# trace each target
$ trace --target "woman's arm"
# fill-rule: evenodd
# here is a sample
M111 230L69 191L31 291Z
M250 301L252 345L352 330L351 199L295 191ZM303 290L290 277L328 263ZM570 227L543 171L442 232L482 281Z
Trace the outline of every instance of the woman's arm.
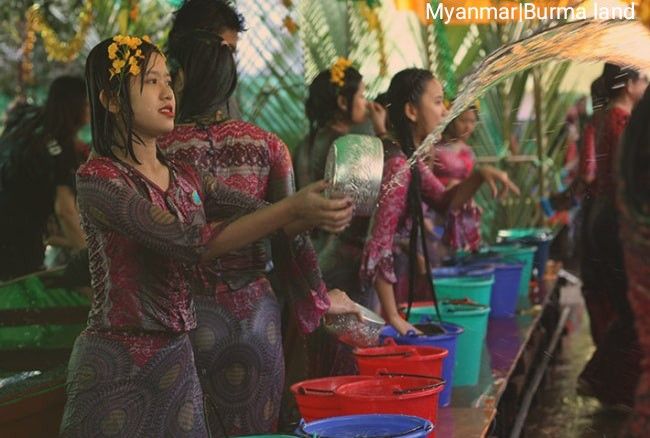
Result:
M499 170L491 166L482 166L476 170L466 179L446 191L444 195L445 202L450 210L456 210L462 206L473 197L476 192L484 182L488 184L494 197L507 195L510 190L519 196L520 193L519 188L509 180L507 173ZM499 191L498 183L502 184L503 188Z
M103 171L95 169L91 171L86 169L77 175L77 199L81 216L91 224L101 229L107 229L123 235L151 250L190 263L197 263L204 252L207 244L216 232L213 227L205 223L203 215L198 212L183 222L169 212L158 207L131 187L118 175L97 175Z
M85 236L81 228L79 214L75 200L75 195L69 186L61 185L56 187L56 192L55 196L54 209L56 216L61 226L65 239L72 249L79 250L86 246L85 240Z
M377 276L374 285L375 289L377 292L380 303L387 322L391 325L402 335L406 335L408 331L413 331L417 333L422 333L414 327L400 316L395 299L395 294L393 284L389 283L379 276Z

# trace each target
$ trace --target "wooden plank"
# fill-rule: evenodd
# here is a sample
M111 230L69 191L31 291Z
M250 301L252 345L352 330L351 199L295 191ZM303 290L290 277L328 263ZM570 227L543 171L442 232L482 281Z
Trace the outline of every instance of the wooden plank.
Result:
M34 308L12 309L6 309L0 310L0 327L6 327L30 325L42 325L57 324L61 325L74 324L78 324L87 322L89 307L54 307L52 308Z

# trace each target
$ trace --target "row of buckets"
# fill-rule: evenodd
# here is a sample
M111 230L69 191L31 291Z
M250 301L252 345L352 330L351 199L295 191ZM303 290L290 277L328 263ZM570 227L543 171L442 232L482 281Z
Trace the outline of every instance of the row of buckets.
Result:
M525 230L509 230L500 232L501 243L487 248L477 254L458 258L455 265L433 270L433 274L442 322L434 322L436 312L432 302L414 302L408 318L423 334L409 333L401 337L390 325L382 330L382 346L355 349L354 353L360 375L331 377L304 381L291 387L304 421L296 432L300 436L318 437L401 436L412 438L435 436L438 408L450 405L453 387L474 385L478 383L482 352L487 330L488 318L513 318L522 297L527 297L531 277L535 269L541 278L547 259L551 236L547 230L529 229Z

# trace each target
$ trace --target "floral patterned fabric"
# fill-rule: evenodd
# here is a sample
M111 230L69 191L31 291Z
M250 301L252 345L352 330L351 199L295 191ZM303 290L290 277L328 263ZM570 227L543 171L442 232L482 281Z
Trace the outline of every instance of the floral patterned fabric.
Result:
M434 168L433 171L437 178L446 186L455 180L459 182L469 177L474 167L475 161L475 156L470 146L462 143L458 149L454 148L450 145L446 144L441 144L435 148Z
M298 328L297 333L287 333L299 344L303 342L301 334L313 331L320 323L320 319L329 307L329 300L309 237L305 234L290 240L281 235L271 236L270 247L259 242L220 258L219 263L201 267L199 276L204 279L203 296L197 297L198 328L191 338L204 392L206 397L208 426L213 436L228 436L269 432L275 430L278 420L284 381L284 363L280 317L281 313L274 291L291 305L293 320ZM274 203L294 193L293 167L287 146L276 136L244 121L228 121L206 126L180 125L160 142L167 155L196 167L202 172L213 176L229 186L262 200Z
M235 215L258 209L261 203L248 199L207 177L203 178L188 166L165 160L170 172L169 187L164 191L131 166L108 158L92 158L79 169L77 176L77 195L82 225L87 236L91 282L95 293L89 317L88 327L77 340L72 352L66 389L68 395L61 430L62 436L86 436L90 434L102 436L158 436L171 431L178 436L206 437L207 433L203 419L202 396L187 332L196 327L191 288L193 267L199 260L207 244L223 228L210 226L207 221L228 221Z
M363 251L360 274L362 283L365 287L372 287L378 275L386 281L393 284L397 283L394 265L394 238L399 229L405 229L406 233L411 226L407 211L407 199L408 189L411 179L411 171L407 162L407 157L396 143L385 140L384 145L385 161L379 197L378 206L373 216L367 241ZM445 188L428 167L423 162L418 161L422 184L421 189L423 201L434 208L444 210L443 199Z
M244 121L229 121L202 127L191 125L178 125L172 133L162 139L159 144L168 156L196 167L203 173L211 175L233 188L271 203L279 201L294 192L293 168L290 155L285 144L275 135ZM322 281L315 254L307 236L299 235L290 244L281 236L272 239L273 264L280 273L277 277L282 284L282 290L275 291L283 294L295 303L295 312L303 332L311 332L319 325L321 317L329 307L326 287ZM204 270L207 277L208 289L225 280L223 266L230 271L237 271L237 277L241 279L243 271L251 273L247 281L253 281L266 271L268 252L260 249L260 242L221 258L219 266L211 266ZM231 284L233 290L245 286L241 280L239 284Z
M478 249L481 241L480 230L481 210L474 202L470 200L457 210L449 211L447 215L443 240L450 248L474 251ZM461 182L470 176L475 164L475 156L471 148L464 143L457 149L444 144L436 148L434 163L434 173L445 186Z

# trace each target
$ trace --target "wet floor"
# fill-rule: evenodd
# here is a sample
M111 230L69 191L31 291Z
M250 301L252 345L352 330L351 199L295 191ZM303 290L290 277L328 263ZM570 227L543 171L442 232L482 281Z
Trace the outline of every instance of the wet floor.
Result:
M559 352L553 367L548 373L538 393L536 402L531 408L523 434L527 438L618 438L627 418L627 413L604 408L595 399L579 396L576 392L576 380L594 350L589 330L588 317L580 293L579 287L569 287L562 290L562 303L572 306L572 314L570 318L568 333L563 339L562 348Z

